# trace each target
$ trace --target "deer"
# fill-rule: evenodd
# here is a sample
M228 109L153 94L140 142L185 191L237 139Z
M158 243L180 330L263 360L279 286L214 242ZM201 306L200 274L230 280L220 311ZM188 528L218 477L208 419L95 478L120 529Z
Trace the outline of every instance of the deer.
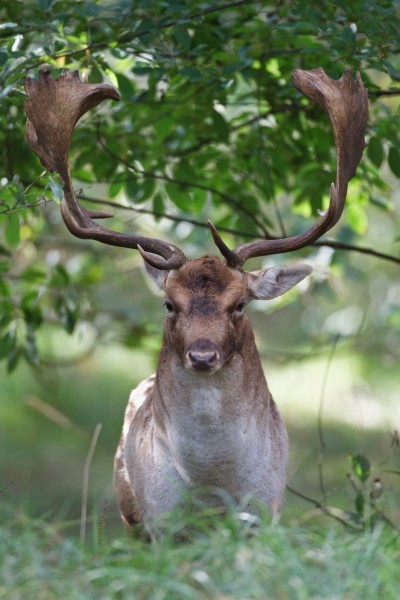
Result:
M85 113L105 99L120 99L113 85L81 83L78 71L65 71L55 80L47 69L39 72L39 79L26 78L27 141L48 171L58 173L64 185L61 213L66 227L77 238L95 240L109 245L137 249L142 256L148 275L163 293L166 313L161 351L155 374L141 382L131 394L126 408L120 441L115 455L114 472L115 494L123 522L128 526L138 523L147 524L178 506L187 493L201 490L201 498L207 506L219 506L223 501L219 489L238 502L245 498L254 498L268 509L274 519L279 515L284 496L288 459L288 437L284 422L269 390L246 307L252 300L277 298L309 275L312 269L308 264L295 264L244 271L247 259L295 251L310 245L335 226L343 213L349 180L354 176L366 144L364 138L368 114L367 92L358 73L355 78L346 70L339 80L331 79L322 68L309 70L295 69L292 74L293 83L298 90L328 113L332 125L336 155L336 183L331 185L328 210L319 211L320 218L304 232L290 237L255 240L229 249L212 223L208 222L215 245L221 255L188 259L180 248L162 240L115 231L99 225L95 220L111 217L109 213L92 211L79 204L73 186L68 157L72 133L77 122Z

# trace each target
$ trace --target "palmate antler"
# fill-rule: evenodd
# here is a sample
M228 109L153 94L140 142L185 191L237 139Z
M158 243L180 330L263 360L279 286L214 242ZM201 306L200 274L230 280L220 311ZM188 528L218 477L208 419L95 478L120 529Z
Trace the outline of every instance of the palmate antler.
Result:
M92 219L107 218L113 215L90 211L79 205L72 184L68 160L68 156L72 133L77 121L89 110L107 98L119 100L119 94L112 86L105 84L89 84L80 82L78 71L71 72L65 69L59 79L54 79L49 72L41 70L38 82L27 78L25 84L26 91L29 95L29 99L26 103L26 110L28 117L26 131L28 142L47 170L58 172L64 183L64 196L61 206L62 216L67 227L73 235L79 238L93 239L114 246L137 248L148 256L153 265L164 269L177 269L188 260L178 247L160 240L140 236L124 234L100 226Z
M232 250L225 245L215 228L210 224L215 243L231 267L240 268L248 258L288 252L300 249L317 240L337 223L343 211L347 192L348 183L355 173L366 145L364 138L368 115L368 95L358 72L353 82L350 71L346 71L340 79L336 81L327 76L322 68L311 70L294 70L291 76L297 89L328 112L333 128L337 159L336 185L331 184L329 208L319 221L302 234L285 238L264 240L243 244Z
M106 218L112 215L89 211L78 204L73 188L68 161L68 155L73 129L81 116L106 98L119 99L118 92L111 86L104 84L85 84L80 81L78 73L65 70L58 79L53 79L48 71L40 71L39 81L26 80L26 90L30 97L25 106L28 115L27 128L27 140L47 170L59 172L64 184L64 198L61 205L63 219L71 233L80 238L94 239L107 244L138 249L149 262L159 269L177 269L188 260L178 247L163 241L134 235L123 234L103 227L94 222L93 218ZM329 208L319 221L302 234L286 238L264 240L243 244L232 250L225 245L214 226L209 224L215 242L230 267L241 269L247 258L294 251L314 242L336 224L343 211L349 181L354 175L365 145L364 137L368 113L367 92L358 73L354 82L348 70L338 81L330 79L320 67L311 71L295 70L292 75L294 84L300 91L327 111L333 127L337 159L336 184L331 186Z

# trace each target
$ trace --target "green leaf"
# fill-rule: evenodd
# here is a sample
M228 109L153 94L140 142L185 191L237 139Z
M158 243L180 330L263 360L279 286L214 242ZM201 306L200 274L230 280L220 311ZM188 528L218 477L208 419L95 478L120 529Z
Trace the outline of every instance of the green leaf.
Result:
M83 182L91 183L95 182L95 179L92 172L90 170L81 168L83 169L79 169L75 170L73 174L74 178L78 179Z
M391 146L389 150L388 157L388 163L390 168L392 172L396 177L400 178L400 154L399 150L395 147Z
M196 214L200 214L206 202L208 192L205 190L194 188L193 189L190 193L190 194L192 201L192 209Z
M400 72L389 60L383 59L382 60L382 65L386 66L387 71L393 80L399 81L400 79Z
M154 195L153 200L153 209L155 213L158 213L158 215L155 215L156 220L160 220L161 216L159 216L165 212L165 206L163 198L161 194L159 193L158 193Z
M355 506L357 514L361 517L363 517L364 513L364 509L365 503L364 493L362 491L358 491L356 495L355 500Z
M349 458L351 465L352 470L355 476L363 483L365 483L369 477L371 473L371 465L370 461L366 455L360 454L350 454Z
M121 73L115 73L115 74L117 78L119 90L122 96L126 97L128 96L132 96L134 92L134 88L133 83L130 79Z
M66 331L70 334L72 334L74 330L78 320L79 316L79 308L75 307L66 306L65 315L65 327Z
M27 323L31 324L31 326L36 328L40 326L43 320L42 312L40 306L37 301L38 297L36 290L29 290L25 295L22 300L21 304L21 308L24 314Z
M316 32L316 25L305 21L297 21L295 24L294 29L298 34L303 35L312 34Z
M122 190L124 187L124 182L122 181L114 181L109 185L108 192L109 196L113 198L117 196Z
M202 74L198 69L194 67L188 66L189 67L185 67L181 70L181 74L184 78L185 77L191 81L192 82L196 82L201 80L202 78Z
M192 202L188 191L188 187L173 183L168 182L165 187L169 198L178 208L187 212L191 212Z
M372 163L378 168L380 167L384 159L384 151L382 143L379 138L375 136L369 142L367 148L367 154Z
M220 141L227 142L229 139L229 135L230 131L227 123L221 113L214 109L212 112L212 117L214 129L217 137Z
M55 268L50 280L50 285L53 286L65 286L69 284L70 280L69 274L66 270L62 265L58 264Z
M50 180L50 188L55 201L58 203L60 203L64 195L63 188L61 184L55 178L51 177Z
M0 296L2 296L4 298L9 298L11 295L11 289L9 284L0 276Z
M40 357L33 328L30 326L28 326L26 339L24 348L23 353L28 363L36 367L40 362Z
M20 235L19 218L16 213L8 214L8 223L5 232L5 237L7 242L12 248L16 248L20 241Z
M124 185L125 185L126 193L127 196L129 201L134 202L139 189L139 183L137 178L136 177L132 177L126 181Z
M126 186L127 194L129 200L134 203L141 203L148 199L153 193L156 185L156 181L152 178L148 178L144 180L133 179L126 182Z
M382 196L379 196L373 193L370 197L370 202L376 206L389 212L393 212L394 208L393 202Z
M13 346L8 354L7 369L8 372L11 373L15 370L18 365L20 359L22 355L22 353L21 349L15 346Z
M6 358L10 355L13 345L13 341L9 335L10 334L6 334L6 335L0 338L0 360L2 360Z
M173 27L173 34L176 40L181 47L182 49L187 50L190 48L192 41L191 37L186 28L178 26Z

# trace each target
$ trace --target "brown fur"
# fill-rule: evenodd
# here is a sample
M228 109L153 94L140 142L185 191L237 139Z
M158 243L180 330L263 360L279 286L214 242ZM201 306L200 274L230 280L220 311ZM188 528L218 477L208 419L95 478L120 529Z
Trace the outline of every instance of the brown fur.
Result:
M255 496L267 503L273 515L278 512L282 502L285 483L288 447L286 429L269 391L262 369L250 321L244 311L244 305L253 298L275 297L289 289L311 271L307 266L281 267L250 274L228 267L218 258L205 257L189 261L177 270L163 273L148 266L149 273L165 293L167 314L165 319L163 342L156 374L133 391L126 411L123 431L115 462L115 479L116 491L122 517L128 523L143 520L147 522L161 512L168 511L180 501L183 490L209 486L220 487L238 501L244 497ZM213 504L216 498L211 494L204 500Z

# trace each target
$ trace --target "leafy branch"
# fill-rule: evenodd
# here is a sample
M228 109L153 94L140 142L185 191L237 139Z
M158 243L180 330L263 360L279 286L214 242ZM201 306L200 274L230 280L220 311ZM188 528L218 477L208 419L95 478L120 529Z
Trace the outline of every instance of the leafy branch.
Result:
M98 141L102 148L115 160L120 164L124 164L131 172L136 173L138 177L150 178L176 184L185 187L202 190L219 196L225 203L233 207L244 214L248 218L255 223L265 238L269 239L271 236L265 226L253 212L242 205L233 197L213 187L198 183L171 177L167 175L143 170L139 170L131 163L121 156L112 151L99 136Z
M205 229L210 229L206 222L184 216L177 215L173 215L169 213L142 208L124 205L102 199L90 197L79 193L77 197L82 200L99 205L113 207L125 211L132 211L136 213L152 215L158 218L164 218L171 221L188 223ZM368 247L353 245L345 243L324 239L313 243L309 246L320 247L329 247L334 249L352 252L356 252L372 256L383 260L387 260L400 265L400 257L380 252ZM223 226L218 226L219 231L251 240L257 237L252 233Z

